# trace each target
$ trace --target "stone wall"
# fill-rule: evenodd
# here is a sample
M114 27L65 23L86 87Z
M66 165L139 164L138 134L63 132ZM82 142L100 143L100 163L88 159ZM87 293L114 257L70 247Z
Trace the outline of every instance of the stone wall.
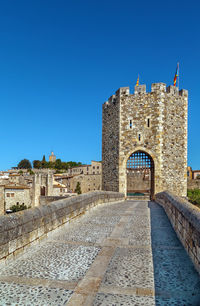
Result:
M4 190L4 186L0 186L0 215L3 215L5 211L5 206L4 195L5 197Z
M135 87L135 93L130 95L128 87L120 88L103 106L103 132L102 136L103 190L113 190L126 193L127 189L127 161L131 154L138 151L143 151L150 155L154 162L155 174L155 184L154 189L156 194L166 189L180 196L186 196L187 188L187 109L188 93L185 89L179 91L177 87L171 86L167 88L165 83L154 83L151 88L151 92L146 92L146 86L142 85Z
M40 205L46 205L52 202L67 198L71 197L68 195L65 196L40 196Z
M97 190L101 190L102 188L102 183L101 185L102 178L101 174L93 174L89 175L82 175L74 176L71 181L70 188L74 193L78 182L80 183L81 188L81 192L84 193Z
M120 97L122 93L122 90L118 90L115 95L111 96L107 102L103 104L102 127L102 189L104 190L119 191L119 134L120 112Z
M6 188L5 186L5 210L12 208L10 207L17 204L21 205L23 204L27 206L28 207L32 206L31 205L30 189L25 187L23 189L17 188L14 185L13 188Z
M150 182L149 178L144 179L144 175L142 173L138 173L137 172L133 173L127 173L127 190L129 191L134 190L138 192L140 191L143 192L149 190L150 186Z
M194 205L193 205L186 200L182 198L175 196L171 193L166 191L156 194L155 200L163 207L165 211L168 216L171 223L179 238L186 250L194 264L198 272L200 273L200 209Z
M190 189L200 189L200 180L199 179L193 180L195 179L188 179L187 182L187 188Z
M0 216L0 260L2 261L11 258L21 252L33 243L38 241L46 236L51 231L62 225L77 216L83 213L90 208L98 204L102 203L120 201L124 200L124 195L119 193L109 192L98 191L54 202L53 202L48 205L44 205L8 215Z

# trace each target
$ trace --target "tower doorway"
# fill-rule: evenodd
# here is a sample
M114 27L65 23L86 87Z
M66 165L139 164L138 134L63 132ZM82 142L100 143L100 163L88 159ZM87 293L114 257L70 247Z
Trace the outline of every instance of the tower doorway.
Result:
M149 196L151 200L152 199L154 195L154 163L152 158L150 155L143 151L138 151L130 155L127 162L127 196Z

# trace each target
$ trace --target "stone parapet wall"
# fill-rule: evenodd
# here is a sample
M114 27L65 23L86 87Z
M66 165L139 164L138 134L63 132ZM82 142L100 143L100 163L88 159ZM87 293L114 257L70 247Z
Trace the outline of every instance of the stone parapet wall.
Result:
M40 205L46 205L55 201L68 198L71 196L67 195L65 196L40 196Z
M198 272L200 273L200 209L195 206L189 202L185 199L178 197L167 191L159 193L155 196L156 202L160 204L164 209L169 218L170 221L179 238L186 250L194 264Z
M51 231L64 224L79 215L83 213L90 208L102 203L112 202L124 200L124 194L121 193L97 191L74 197L53 202L48 205L44 205L8 215L0 216L0 261L5 261L23 251L29 246L43 238Z

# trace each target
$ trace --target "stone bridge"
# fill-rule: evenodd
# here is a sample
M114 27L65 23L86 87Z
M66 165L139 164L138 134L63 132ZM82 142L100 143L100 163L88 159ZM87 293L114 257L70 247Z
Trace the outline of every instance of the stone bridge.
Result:
M71 305L75 306L84 305L191 305L200 305L200 278L198 273L200 265L200 213L187 202L166 192L156 195L156 202L124 200L122 194L107 192L95 192L70 199L61 200L48 205L7 216L0 217L0 253L1 257L0 272L0 305Z

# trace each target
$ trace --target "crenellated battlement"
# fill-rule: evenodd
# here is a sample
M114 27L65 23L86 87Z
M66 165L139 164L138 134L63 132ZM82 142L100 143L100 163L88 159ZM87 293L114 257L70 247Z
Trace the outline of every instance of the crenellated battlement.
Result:
M130 93L130 88L128 87L120 87L116 92L116 96L127 95L131 94Z
M116 91L115 95L110 96L110 98L104 104L104 106L108 107L107 106L112 103L116 103L118 98L124 96L134 96L148 94L150 93L146 91L146 85L145 84L141 85L135 86L134 90L134 94L130 94L130 88L128 87L121 87ZM151 93L165 93L170 95L179 96L188 97L188 91L184 89L179 90L179 88L175 86L171 85L167 87L165 83L159 82L161 83L153 83L151 86Z
M166 92L166 84L164 83L153 83L151 86L151 92Z
M135 86L135 90L134 93L135 95L140 94L145 94L146 92L146 85L137 85L139 86Z

